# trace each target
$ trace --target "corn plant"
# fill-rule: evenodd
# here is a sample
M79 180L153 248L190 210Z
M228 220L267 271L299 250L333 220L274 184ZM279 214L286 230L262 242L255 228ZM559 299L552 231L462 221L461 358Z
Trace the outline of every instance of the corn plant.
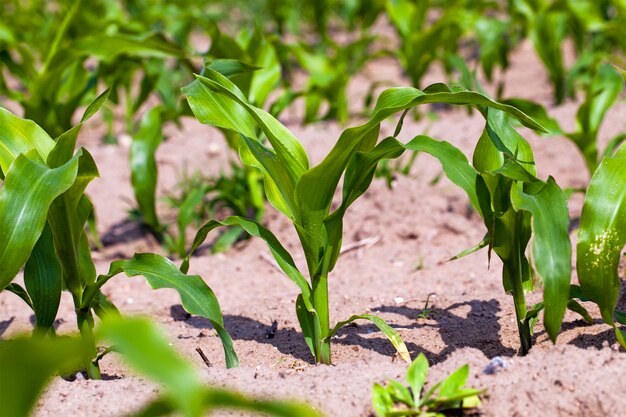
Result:
M210 197L209 205L221 204L239 215L250 216L258 220L262 218L264 207L263 188L259 185L260 175L254 168L235 167L229 180L241 180L235 187L246 192L246 206L243 210L233 202L242 198L232 194L228 187L233 182L224 180L215 182L215 186L224 188L206 187L186 194L178 208L177 221L177 234L168 230L168 225L162 223L158 215L156 205L156 190L158 171L155 156L158 148L163 139L161 125L168 120L175 120L185 112L185 106L179 106L176 98L174 107L169 109L163 105L154 107L144 114L132 142L130 156L133 188L143 222L155 235L170 253L183 257L186 252L186 233L192 219L192 213ZM250 101L260 106L265 106L269 94L276 86L280 79L281 71L276 52L271 42L262 36L259 31L241 31L237 37L232 37L220 30L215 23L204 23L205 28L212 40L211 48L206 52L206 67L218 71L232 79L246 94ZM238 229L231 229L220 237L215 248L226 249L243 235ZM230 149L236 151L239 137L224 129L222 132ZM126 84L130 94L132 83L131 76ZM163 78L167 71L161 71L159 77ZM170 91L173 87L169 82L166 91ZM243 169L244 176L236 175ZM145 100L147 96L139 94Z
M581 68L581 75L577 77L579 84L583 78L588 78L583 89L584 100L576 112L576 125L575 130L567 132L554 118L550 117L544 107L531 101L520 99L510 99L505 101L522 109L544 125L551 135L563 135L573 142L581 154L585 162L589 175L593 175L600 162L604 157L613 153L626 138L626 134L621 133L610 139L604 149L599 149L598 134L607 112L617 100L624 87L624 79L612 65L592 62Z
M598 132L606 114L624 88L624 79L611 65L607 64L596 65L590 81L585 90L585 100L579 108L576 115L576 131L565 134L581 152L590 175L594 173L603 156L610 155L626 138L626 134L620 134L611 139L603 151L598 150Z
M169 259L153 254L138 254L131 260L112 263L108 274L97 277L85 226L94 206L84 192L88 184L99 175L95 162L87 150L82 148L74 153L77 137L82 126L102 105L108 95L109 89L86 109L82 122L54 140L40 127L31 121L20 118L0 107L0 174L4 181L0 193L0 230L6 238L0 241L0 260L3 266L0 276L0 289L10 291L21 297L35 312L37 334L52 333L62 290L71 292L77 319L77 324L82 336L92 347L92 359L84 364L90 377L98 379L100 375L93 336L94 314L101 317L117 313L117 309L101 292L102 286L112 277L122 272L129 276L143 275L153 288L174 288L179 292L184 307L191 313L202 315L210 319L223 342L228 366L236 366L238 361L230 337L224 328L220 308L213 292L199 276L184 276ZM24 266L24 288L12 281Z
M249 104L243 94L225 77L214 71L208 70L184 90L192 110L200 122L237 132L241 135L239 152L243 163L259 168L263 174L268 201L291 221L298 235L308 268L309 282L297 268L290 254L272 233L257 222L237 217L230 217L223 221L211 221L199 230L181 269L186 272L189 266L189 258L212 230L221 226L238 225L252 235L264 239L282 270L297 285L301 292L296 301L296 312L307 343L316 361L327 364L331 362L330 340L341 327L357 319L368 319L382 330L406 361L410 357L397 332L374 315L355 315L331 327L328 303L328 277L339 257L343 230L343 218L350 205L367 190L379 160L398 157L406 148L394 138L385 139L377 145L380 123L390 116L424 103L438 102L496 107L513 114L529 126L540 129L531 119L514 108L497 103L480 94L459 90L452 90L441 84L434 85L424 91L411 88L399 88L387 90L381 94L371 119L363 125L345 130L331 151L319 165L310 168L307 154L292 133L266 112ZM344 177L342 203L334 212L330 212L332 198L342 176ZM272 148L262 144L258 129L263 133Z
M407 73L416 88L421 86L423 76L434 63L441 63L448 74L453 69L448 60L448 56L459 54L462 41L467 40L475 53L477 62L482 68L488 80L492 80L494 69L498 67L506 69L510 51L517 41L508 19L499 19L493 16L501 9L497 3L488 1L447 0L440 2L429 0L420 1L402 0L386 0L385 4L388 17L400 40L400 48L391 53L398 57L403 68ZM432 11L436 11L436 18L432 19Z
M606 155L593 175L587 190L583 207L578 235L576 265L578 277L584 296L597 304L603 320L614 328L616 337L621 346L626 348L626 333L617 327L617 323L626 324L626 314L616 309L620 288L619 265L622 251L626 242L626 146L622 145L613 155Z
M588 313L570 294L571 245L568 233L569 220L565 194L551 177L546 182L536 177L533 154L530 145L509 125L506 114L489 108L486 112L487 125L474 151L472 165L458 149L447 143L425 138L415 139L416 148L423 150L439 159L448 178L467 192L473 206L483 219L487 230L487 235L481 243L461 256L488 246L490 255L493 250L503 263L502 275L504 290L513 297L520 342L520 354L526 354L532 346L532 334L540 312L544 311L544 327L551 340L555 341L567 308L582 315L586 320L590 320ZM525 292L535 288L537 278L543 282L543 301L527 308ZM526 253L532 239L532 258Z
M331 120L335 119L342 124L348 120L349 113L347 88L350 80L365 64L369 60L373 59L376 55L369 51L375 38L365 35L346 45L331 43L322 51L316 51L309 48L303 43L287 46L298 64L307 74L307 83L303 91L294 93L293 99L303 95L305 103L305 111L303 123L310 123L318 120ZM327 103L328 107L325 113L320 115L323 103Z
M177 353L155 325L144 319L126 319L117 317L105 319L95 333L98 343L112 343L110 350L119 354L137 373L162 385L165 391L145 405L136 404L142 408L131 416L140 417L171 415L173 413L187 417L198 417L214 410L232 409L285 417L299 416L306 417L321 417L320 413L301 403L250 398L233 391L205 386L193 366ZM42 390L54 375L68 376L81 370L82 359L90 357L90 348L82 338L64 336L52 339L18 337L0 342L0 370L3 376L0 382L0 400L3 405L3 413L8 416L26 416L30 415Z
M421 353L413 362L407 370L406 379L408 387L397 381L389 380L386 387L379 384L374 384L372 392L372 401L375 412L381 417L402 416L431 417L438 417L446 415L456 410L460 411L481 406L479 396L484 390L464 388L469 374L469 365L464 365L441 381L434 384L426 392L424 386L427 378L429 367L426 357Z

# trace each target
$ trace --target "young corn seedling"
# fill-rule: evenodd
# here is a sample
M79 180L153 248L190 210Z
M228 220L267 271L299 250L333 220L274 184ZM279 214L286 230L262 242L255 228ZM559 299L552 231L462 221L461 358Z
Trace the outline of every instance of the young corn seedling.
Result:
M177 353L155 325L144 319L124 319L120 317L108 317L96 330L95 335L99 343L113 344L112 351L120 354L127 364L141 375L163 386L164 392L147 404L141 406L141 410L131 415L138 417L158 416L174 414L189 417L198 417L216 410L236 410L259 413L280 417L322 417L321 414L304 404L296 402L250 398L233 391L206 386L192 365ZM3 414L9 416L30 416L39 396L51 378L57 374L70 375L80 371L83 358L90 358L90 348L82 338L65 336L54 339L29 338L21 337L0 341L0 371L3 377L0 381L0 401L3 405Z
M306 259L309 277L308 281L295 265L292 257L272 233L257 222L239 217L231 217L221 221L211 221L199 230L190 250L181 267L185 273L188 269L190 256L204 241L210 231L221 226L239 225L250 234L265 239L280 268L301 290L296 302L296 313L306 341L316 361L327 364L331 362L331 339L341 327L357 319L369 319L387 336L403 358L408 361L409 355L399 335L380 318L370 315L355 315L331 327L328 299L329 273L333 270L340 253L343 229L343 218L349 206L368 189L379 160L398 157L406 148L394 138L388 138L377 144L381 122L390 116L423 103L439 102L491 106L499 108L515 115L528 126L540 129L532 120L514 108L497 103L480 94L465 91L451 90L442 84L423 91L411 88L397 88L384 91L378 101L372 117L366 124L345 130L334 147L319 165L310 168L307 154L293 134L268 113L249 104L243 94L225 77L214 71L208 70L183 90L196 117L203 123L234 131L241 135L239 151L242 161L261 170L264 176L266 194L269 202L293 223ZM330 211L334 193L343 175L342 203L334 212ZM272 147L264 146L258 134L259 129Z
M587 190L583 207L578 235L576 264L578 277L585 299L589 299L597 304L600 310L603 320L614 328L616 337L621 346L626 349L626 333L618 328L617 324L626 325L626 313L616 310L620 290L619 263L626 240L626 145L622 145L615 154L605 156L592 178Z
M475 247L454 258L462 257L488 245L490 255L493 250L503 262L502 277L505 291L513 297L521 346L520 353L525 354L530 350L532 343L532 333L540 312L544 309L544 327L551 340L555 342L567 307L589 320L589 315L579 303L570 297L571 247L568 232L569 221L565 195L552 178L544 181L537 178L532 150L524 138L511 127L504 113L495 109L483 109L488 123L475 149L472 166L460 151L448 143L435 141L427 138L415 139L420 148L439 159L448 178L466 191L473 206L481 216L487 229L487 237ZM541 278L543 285L543 301L527 308L525 294L535 286L535 278ZM532 237L532 258L526 253Z
M84 365L90 378L99 378L100 374L93 334L94 314L100 317L119 313L101 291L102 286L112 277L122 272L129 276L143 275L153 288L174 288L179 292L184 307L191 313L209 318L223 341L227 366L237 366L237 359L230 337L225 330L219 305L212 291L199 276L184 276L169 259L153 254L137 254L132 260L112 262L108 274L97 277L85 228L94 206L84 192L88 184L99 175L95 162L87 150L82 148L74 153L77 137L84 122L95 113L107 98L109 89L88 107L80 123L54 140L40 127L31 121L20 118L0 107L0 177L4 180L0 193L0 234L5 237L0 242L0 289L13 292L25 301L35 312L37 334L53 333L53 325L59 306L62 290L71 292L80 333L92 349L90 359ZM23 266L25 288L13 282Z
M423 392L429 369L429 364L424 354L420 354L409 367L406 376L408 387L397 381L388 381L386 388L379 384L374 384L372 392L372 401L375 412L381 417L403 416L428 417L442 417L456 410L460 412L467 409L478 408L481 404L479 396L484 390L464 388L469 374L469 366L465 364L442 381L436 383L428 390Z
M565 135L572 140L583 156L590 175L594 173L603 157L612 154L615 150L626 138L626 134L619 134L610 140L602 152L598 147L598 133L607 111L614 103L624 88L624 79L611 65L607 64L596 65L591 75L591 80L585 90L585 100L578 110L576 116L576 130Z
M160 105L151 109L144 115L133 139L130 154L133 187L143 221L170 253L183 257L187 249L186 233L192 219L192 214L206 199L212 205L221 203L238 214L260 220L264 211L264 196L258 169L236 166L229 180L216 181L215 187L204 187L186 195L178 210L177 221L177 235L169 231L167 226L160 221L156 207L156 188L158 173L155 154L163 138L161 125L170 119L175 120L184 113L185 106L179 105L177 95L169 106ZM213 42L207 54L206 66L232 79L241 89L252 103L261 107L266 104L268 96L280 80L281 68L273 44L258 31L243 31L235 38L220 31L216 24L207 23L207 30ZM244 234L236 228L228 231L221 236L215 250L225 250ZM240 190L245 190L246 208L237 207L228 187L234 182ZM235 152L238 147L238 136L227 130L222 130L229 148ZM130 112L131 117L149 93L150 80L141 84L148 86L139 96ZM125 82L127 96L131 95L132 77ZM158 79L168 79L166 71L159 71ZM165 92L170 91L176 83L166 82ZM147 74L144 79L150 79ZM168 96L157 90L163 96Z
M550 135L563 135L572 141L578 149L584 160L590 176L594 173L602 159L606 156L611 155L620 144L626 140L626 134L622 133L617 135L610 139L603 150L599 148L598 134L607 112L616 101L624 88L624 79L612 65L606 64L591 63L580 70L588 77L584 90L584 101L579 107L576 114L576 129L567 133L554 118L550 117L544 107L531 101L515 98L506 100L506 102L522 109L541 123L548 130Z

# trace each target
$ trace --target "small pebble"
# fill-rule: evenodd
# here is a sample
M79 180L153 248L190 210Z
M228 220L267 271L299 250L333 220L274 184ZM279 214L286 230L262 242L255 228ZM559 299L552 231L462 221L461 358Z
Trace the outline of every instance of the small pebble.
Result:
M122 134L118 136L118 143L123 146L127 148L129 148L132 142L132 138L130 135L126 134Z
M498 356L494 356L488 364L484 369L483 372L486 374L491 375L507 367L507 365L503 358L502 358Z
M396 297L393 299L396 304L400 304L404 302L405 301L403 297Z

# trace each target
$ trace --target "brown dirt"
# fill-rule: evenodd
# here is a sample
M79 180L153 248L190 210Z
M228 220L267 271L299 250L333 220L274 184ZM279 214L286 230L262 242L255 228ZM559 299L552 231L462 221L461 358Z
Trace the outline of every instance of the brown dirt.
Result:
M621 416L626 403L621 382L626 356L610 347L616 342L610 328L602 323L596 310L589 304L597 324L585 325L572 314L567 315L557 345L552 345L540 325L532 351L527 357L517 357L518 339L512 301L502 290L497 259L488 270L485 251L454 262L443 261L481 240L485 231L480 219L468 211L466 196L446 180L428 185L441 169L430 157L420 155L410 177L399 177L392 191L379 179L347 214L344 243L348 244L370 237L380 237L379 243L343 254L330 279L330 303L333 322L355 313L375 312L398 330L414 356L423 351L433 367L431 374L434 381L467 362L471 367L470 386L488 388L480 413L486 416ZM194 362L207 382L254 394L305 399L332 417L368 416L373 413L370 401L372 383L403 376L407 366L395 358L393 348L372 325L362 322L342 330L334 340L333 366L313 366L294 314L295 286L263 258L270 254L262 241L253 239L221 255L203 254L193 259L191 272L200 274L216 292L241 361L241 368L226 371L219 342L207 321L200 318L181 319L178 296L171 290L152 291L142 279L118 277L103 290L124 313L148 315L164 328L175 347ZM105 272L110 261L140 251L158 251L158 247L125 220L132 201L127 147L99 145L96 126L82 137L98 163L102 176L88 190L96 205L99 231L113 243L97 255L98 272ZM108 380L67 382L57 378L42 398L35 414L39 417L67 415L116 416L132 411L156 394L157 386L130 374L113 354L101 363ZM224 167L224 144L218 132L187 119L181 131L168 127L169 140L159 149L160 195L173 188L184 167L215 173ZM564 138L539 138L523 129L535 149L540 176L553 175L562 187L585 185L587 178L582 159ZM526 43L513 56L511 69L505 74L508 95L524 96L549 104L549 86L542 68ZM440 113L428 133L435 138L448 140L469 154L484 125L480 116L459 109ZM307 126L289 125L317 164L343 130L336 123ZM4 337L29 329L31 313L12 294L0 293L0 334ZM402 86L408 84L392 61L373 62L350 86L358 110L367 84L373 79L389 79ZM271 209L265 220L289 249L296 251L296 262L303 263L292 228ZM603 141L624 129L626 107L622 102L610 111L601 133ZM59 332L71 332L74 327L71 300L64 296L60 313ZM570 102L552 111L566 126L572 126L577 104ZM482 372L493 356L503 357L508 367L492 376ZM406 140L425 131L427 122L406 121L403 135ZM432 313L429 318L417 318L430 293ZM213 366L208 369L194 350L202 347ZM266 334L274 320L279 325L274 338L268 339ZM572 217L580 211L580 200L572 201ZM441 74L433 70L427 80L441 81ZM395 124L390 122L382 131L389 134ZM528 297L538 301L540 293Z

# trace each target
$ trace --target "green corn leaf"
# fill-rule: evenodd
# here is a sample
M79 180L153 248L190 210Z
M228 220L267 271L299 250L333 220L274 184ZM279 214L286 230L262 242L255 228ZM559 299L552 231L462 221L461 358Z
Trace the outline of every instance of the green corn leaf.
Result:
M84 148L77 153L78 161L78 172L74 184L59 198L54 201L50 208L48 219L54 239L55 249L63 270L64 282L71 292L76 295L81 293L83 285L91 281L95 274L85 276L84 272L94 269L91 257L81 257L80 248L80 242L85 234L85 225L93 207L84 194L85 189L90 182L100 175L98 171L92 156ZM73 150L78 131L74 128L58 138L57 147L49 154L48 165L56 166L63 162Z
M181 58L185 58L185 52L181 47L166 39L163 35L157 33L153 33L142 36L120 35L110 35L104 34L85 37L79 39L72 44L72 49L74 53L98 58L104 61L111 61L121 56L125 56L145 58L168 58L172 57Z
M220 222L213 220L208 222L198 230L191 248L188 254L183 261L180 269L184 272L188 271L190 258L200 245L204 242L211 231L222 226L238 226L244 229L248 233L253 236L262 238L267 244L270 251L281 269L286 275L291 280L297 285L303 296L303 301L308 311L314 311L310 301L311 297L311 289L307 281L297 268L293 259L289 253L278 240L275 235L256 221L236 216L231 216Z
M274 47L269 41L262 40L256 48L257 55L256 64L262 68L253 73L250 83L249 96L250 102L258 107L265 107L262 105L266 102L267 98L281 80L281 65Z
M343 232L343 218L349 206L368 189L374 176L377 164L382 160L396 158L404 152L404 147L394 138L390 138L385 139L369 152L357 152L347 166L344 178L342 203L335 211L324 220L324 224L327 234L327 256L324 274L332 270L339 256ZM378 129L374 129L374 137L378 137Z
M484 238L477 244L470 248L464 250L459 253L448 260L448 262L462 258L478 251L481 249L490 245L490 238L489 234L486 234Z
M590 141L595 141L598 131L606 113L615 101L624 87L624 80L620 74L609 64L604 64L599 66L590 86L591 91L589 93L587 99L579 109L576 117L579 124L579 128L585 138ZM589 145L587 142L582 145Z
M372 130L377 128L382 121L393 114L421 104L432 103L441 103L492 107L515 117L528 127L541 131L543 128L519 110L509 106L498 103L480 94L463 90L456 91L442 84L435 84L422 91L412 88L393 88L384 91L379 98L369 121L363 125L347 129L342 134L334 147L320 164L306 172L300 179L296 187L295 199L300 215L300 223L304 229L308 231L314 242L321 242L323 233L322 222L328 212L335 190L343 172L355 151L360 150ZM496 127L504 129L504 121L495 120Z
M612 156L617 148L619 148L624 141L626 141L626 133L622 133L624 134L619 134L612 138L607 144L602 156L602 159L607 156Z
M511 126L511 119L507 114L497 109L488 109L486 131L493 144L498 151L503 154L502 161L504 164L504 155L519 163L522 167L532 175L536 175L536 171L533 153L529 143ZM475 163L477 153L475 156Z
M537 182L524 186L520 183L511 188L511 200L516 210L525 210L532 213L533 244L533 260L538 273L543 278L544 294L543 298L545 310L544 317L544 325L549 336L554 342L558 334L569 299L569 290L571 271L571 245L568 232L569 218L565 195L551 177L546 183Z
M143 375L164 385L169 399L182 414L189 417L202 415L203 386L196 371L190 363L177 354L156 326L144 319L127 319L119 317L105 320L97 331L97 338L105 340L115 346L115 351L119 352L130 366Z
M354 315L347 319L336 324L330 331L328 335L329 339L333 337L342 327L353 322L353 321L362 319L371 321L389 340L396 349L399 356L408 363L411 363L410 355L406 346L402 339L395 329L390 326L382 319L376 316L366 314L361 315Z
M211 79L201 77L183 89L194 115L200 122L236 132L249 139L239 141L239 152L242 160L245 164L259 169L265 173L265 188L268 199L272 205L291 218L294 218L293 205L293 191L297 178L308 166L306 155L298 142L284 126L263 111L248 104L243 95L234 84L217 72L208 70L205 72L213 78ZM257 123L270 139L273 149L269 149L257 141ZM261 116L269 120L269 125L262 121Z
M55 253L52 233L49 227L45 226L43 231L28 260L25 265L24 272L24 283L32 302L32 306L35 313L37 330L42 333L48 332L52 327L58 311L63 285L63 271Z
M293 197L295 186L295 180L284 167L284 162L274 151L253 139L242 136L239 148L239 153L243 162L248 165L257 168L264 174L266 195L273 206L285 214L291 219L295 219L296 213L295 203Z
M578 235L577 252L577 270L580 284L585 295L598 304L603 318L608 323L613 325L613 315L620 289L620 281L618 273L618 267L622 249L626 243L626 146L622 145L614 155L605 157L593 176L587 191L583 207Z
M26 303L30 308L34 310L33 304L29 296L27 291L23 287L16 283L10 283L3 289L6 291L13 293Z
M179 294L183 306L188 313L208 318L221 339L224 350L227 368L237 367L239 363L234 349L232 340L225 328L219 303L215 295L200 276L183 274L169 259L159 255L146 253L144 254L136 254L130 261L118 261L111 264L108 274L100 276L95 283L87 288L85 292L83 308L89 308L102 287L109 279L122 272L131 277L140 275L144 277L153 289L170 288L175 289Z
M454 394L445 397L443 396L438 397L433 400L435 407L440 410L444 410L458 408L466 409L479 407L481 403L479 395L485 392L486 389L481 390L477 389L458 389Z
M47 383L55 374L75 372L82 367L88 351L80 340L76 338L28 338L21 337L13 339L0 341L0 401L3 415L10 416L28 416L33 409L41 392Z
M6 178L3 186L0 190L0 235L4 237L0 242L0 263L2 267L0 274L0 289L10 283L29 257L44 228L48 211L53 201L61 194L70 188L75 181L78 169L79 155L58 168L51 169L39 162L34 161L25 155L19 155L15 160L6 174Z
M280 417L323 417L323 415L314 409L304 404L292 401L271 400L251 398L235 392L216 388L205 388L202 393L202 407L204 411L221 410L234 410L245 411L256 414L266 415ZM173 414L176 410L169 401L157 400L144 409L137 414L133 414L132 417L147 417L168 416Z
M20 118L14 115L6 109L0 107L0 168L3 173L7 173L11 165L19 154L24 154L34 149L41 160L45 160L55 146L54 140L42 129L37 124L32 121Z
M182 259L186 254L186 230L193 220L195 211L200 203L202 202L208 191L208 187L200 187L192 190L185 198L182 204L180 205L177 217L177 225L179 234L177 244L177 250L178 254Z
M113 87L109 87L96 98L86 109L81 119L81 124L86 122L88 120L99 111L99 110L105 103L107 101Z
M131 182L133 187L134 194L144 221L153 231L160 232L162 228L158 219L155 199L158 171L155 156L157 149L161 142L163 137L161 127L162 127L161 110L159 107L152 107L142 118L138 132L133 136L130 151Z
M195 76L204 88L206 95L212 95L219 94L235 102L249 114L265 135L276 153L284 162L288 171L293 178L298 179L309 166L308 158L300 142L292 135L290 131L268 113L249 104L235 85L222 75L214 71L207 70L205 76ZM243 122L236 118L235 129L231 129L239 132L246 136L254 138L256 134L247 134L241 131L238 125ZM186 88L182 91L189 97L191 92ZM194 111L194 102L190 100L190 105ZM204 112L211 108L207 107ZM227 128L226 126L218 126Z
M593 318L584 306L582 306L578 301L571 299L570 299L568 303L567 308L571 311L576 313L580 315L587 324L594 324L594 320Z
M252 138L256 138L256 124L252 116L239 104L227 96L222 95L215 92L208 86L203 83L199 80L194 81L181 90L186 97L195 117L202 123L237 132L245 136ZM230 81L228 85L236 94L243 95Z
M559 135L563 134L563 130L556 119L552 118L548 113L545 107L539 104L529 100L518 98L514 98L510 99L504 100L502 102L510 105L519 109L531 117L547 130L549 135Z
M423 353L420 353L408 368L406 378L412 391L415 403L420 403L421 393L429 371L429 364L427 359Z
M236 75L248 73L256 71L262 68L257 66L248 64L244 62L234 59L217 59L212 61L205 64L205 68L215 71L221 74L226 77L231 78Z
M478 174L469 162L466 156L457 148L445 141L437 141L427 136L419 135L404 146L409 150L426 152L439 160L447 177L455 184L464 190L467 194L473 207L480 213L482 212L479 202L476 186Z
M316 330L320 328L318 319L316 321L315 313L310 311L304 301L302 294L299 294L296 300L296 315L302 331L306 343L314 357L316 353L314 335L316 334Z

